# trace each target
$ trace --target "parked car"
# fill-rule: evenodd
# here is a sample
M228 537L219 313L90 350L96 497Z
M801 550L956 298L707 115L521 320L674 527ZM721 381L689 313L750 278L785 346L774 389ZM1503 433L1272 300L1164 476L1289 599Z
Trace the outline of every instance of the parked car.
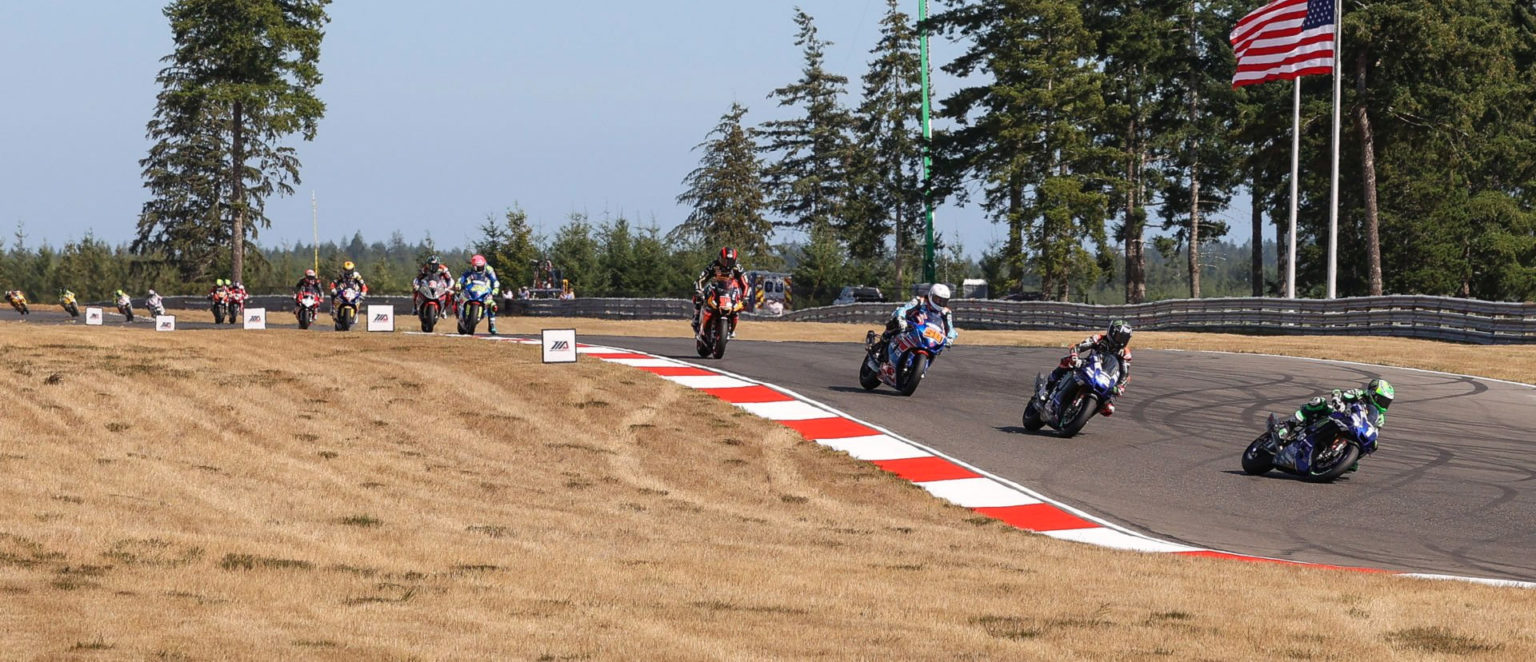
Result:
M861 286L845 286L838 297L833 301L834 305L875 302L886 302L887 300L877 287Z

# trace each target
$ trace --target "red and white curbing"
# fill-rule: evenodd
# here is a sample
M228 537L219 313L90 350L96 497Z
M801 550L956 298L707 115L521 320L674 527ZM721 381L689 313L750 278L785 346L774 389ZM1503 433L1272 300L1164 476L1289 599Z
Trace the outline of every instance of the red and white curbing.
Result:
M1010 525L1051 537L1123 550L1286 564L1309 567L1393 574L1424 579L1457 580L1499 586L1536 589L1536 582L1469 577L1427 573L1407 573L1366 568L1309 563L1239 554L1163 541L1135 532L1053 500L1030 489L961 462L869 422L863 421L789 390L729 372L626 349L578 344L578 354L643 370L686 387L701 390L752 413L792 428L807 439L870 463L910 481L938 497ZM527 344L539 344L538 340L488 336L486 339Z

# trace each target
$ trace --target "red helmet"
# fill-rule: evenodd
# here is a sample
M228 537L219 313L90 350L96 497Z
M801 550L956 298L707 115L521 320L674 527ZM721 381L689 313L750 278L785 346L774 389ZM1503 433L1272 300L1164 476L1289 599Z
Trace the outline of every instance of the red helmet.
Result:
M717 262L720 267L727 269L734 269L737 265L738 259L738 255L736 250L728 246L721 248Z
M480 254L475 254L470 261L472 267L478 270L483 270L487 263L486 258Z
M306 269L303 275L307 278L316 278L316 272L312 269Z

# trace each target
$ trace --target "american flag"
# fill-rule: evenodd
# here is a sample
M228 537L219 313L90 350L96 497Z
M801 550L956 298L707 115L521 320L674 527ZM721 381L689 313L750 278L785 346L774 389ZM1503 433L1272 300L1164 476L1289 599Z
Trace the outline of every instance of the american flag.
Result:
M1335 0L1274 0L1240 20L1229 36L1237 58L1237 69L1232 82L1233 88L1279 79L1292 79L1306 75L1332 73L1335 51L1334 28Z

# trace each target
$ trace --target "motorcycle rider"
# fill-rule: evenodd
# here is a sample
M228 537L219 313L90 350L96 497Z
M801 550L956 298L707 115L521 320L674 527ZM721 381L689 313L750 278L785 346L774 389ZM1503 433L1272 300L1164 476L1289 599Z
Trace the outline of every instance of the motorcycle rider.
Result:
M145 303L146 309L155 315L163 314L164 310L162 297L153 289L148 289Z
M492 294L486 302L486 311L488 323L488 332L492 335L497 335L496 320L497 305L495 299L495 295L499 290L499 281L494 269L487 264L486 258L482 255L476 254L471 259L471 265L458 280L458 290L467 291L469 283L479 281L484 281L489 283Z
M1134 329L1124 320L1116 320L1109 325L1106 333L1092 335L1084 341L1074 346L1048 378L1046 390L1050 392L1061 378L1081 364L1080 354L1090 350L1096 351L1102 356L1115 356L1120 362L1119 378L1111 394L1101 405L1099 413L1104 416L1111 416L1115 410L1113 399L1124 393L1125 386L1129 378L1129 371L1132 355L1128 346Z
M27 314L26 309L22 307L26 302L25 295L19 290L8 290L5 294L5 301L23 313L23 315Z
M356 271L354 262L348 260L343 263L342 270L338 277L331 283L330 289L332 310L336 310L336 303L341 289L349 285L356 289L360 295L365 295L369 292L367 285L360 273Z
M947 285L940 283L931 285L926 295L915 297L894 311L879 339L879 345L882 356L889 341L893 336L906 330L909 325L909 320L919 314L924 314L942 320L946 334L946 347L954 342L958 332L954 325L952 312L947 306L951 293Z
M426 297L419 292L417 288L436 280L451 284L454 280L448 267L442 263L437 255L433 255L421 268L413 283L413 315L418 314L420 307L426 303ZM438 312L438 317L441 318L446 313L441 305Z
M234 282L230 287L231 300L237 307L243 313L248 295L247 291L241 282Z
M720 279L738 287L742 297L748 296L749 290L743 270L739 265L737 250L725 245L720 251L717 258L704 269L696 280L693 302L695 309L692 325L695 334L698 334L705 287L710 280ZM733 312L729 319L728 337L733 338L737 322L737 315Z
M1293 416L1284 422L1281 429L1281 446L1293 439L1295 434L1320 419L1326 418L1334 412L1347 411L1350 405L1360 402L1370 405L1369 411L1375 412L1376 417L1373 423L1377 428L1383 427L1385 422L1385 414L1395 396L1395 390L1389 382L1380 378L1375 378L1368 381L1363 388L1345 389L1334 389L1330 393L1315 397L1300 407Z
M306 269L303 276L294 286L295 300L298 301L300 295L306 291L313 293L318 297L322 294L322 287L316 273L313 269Z

